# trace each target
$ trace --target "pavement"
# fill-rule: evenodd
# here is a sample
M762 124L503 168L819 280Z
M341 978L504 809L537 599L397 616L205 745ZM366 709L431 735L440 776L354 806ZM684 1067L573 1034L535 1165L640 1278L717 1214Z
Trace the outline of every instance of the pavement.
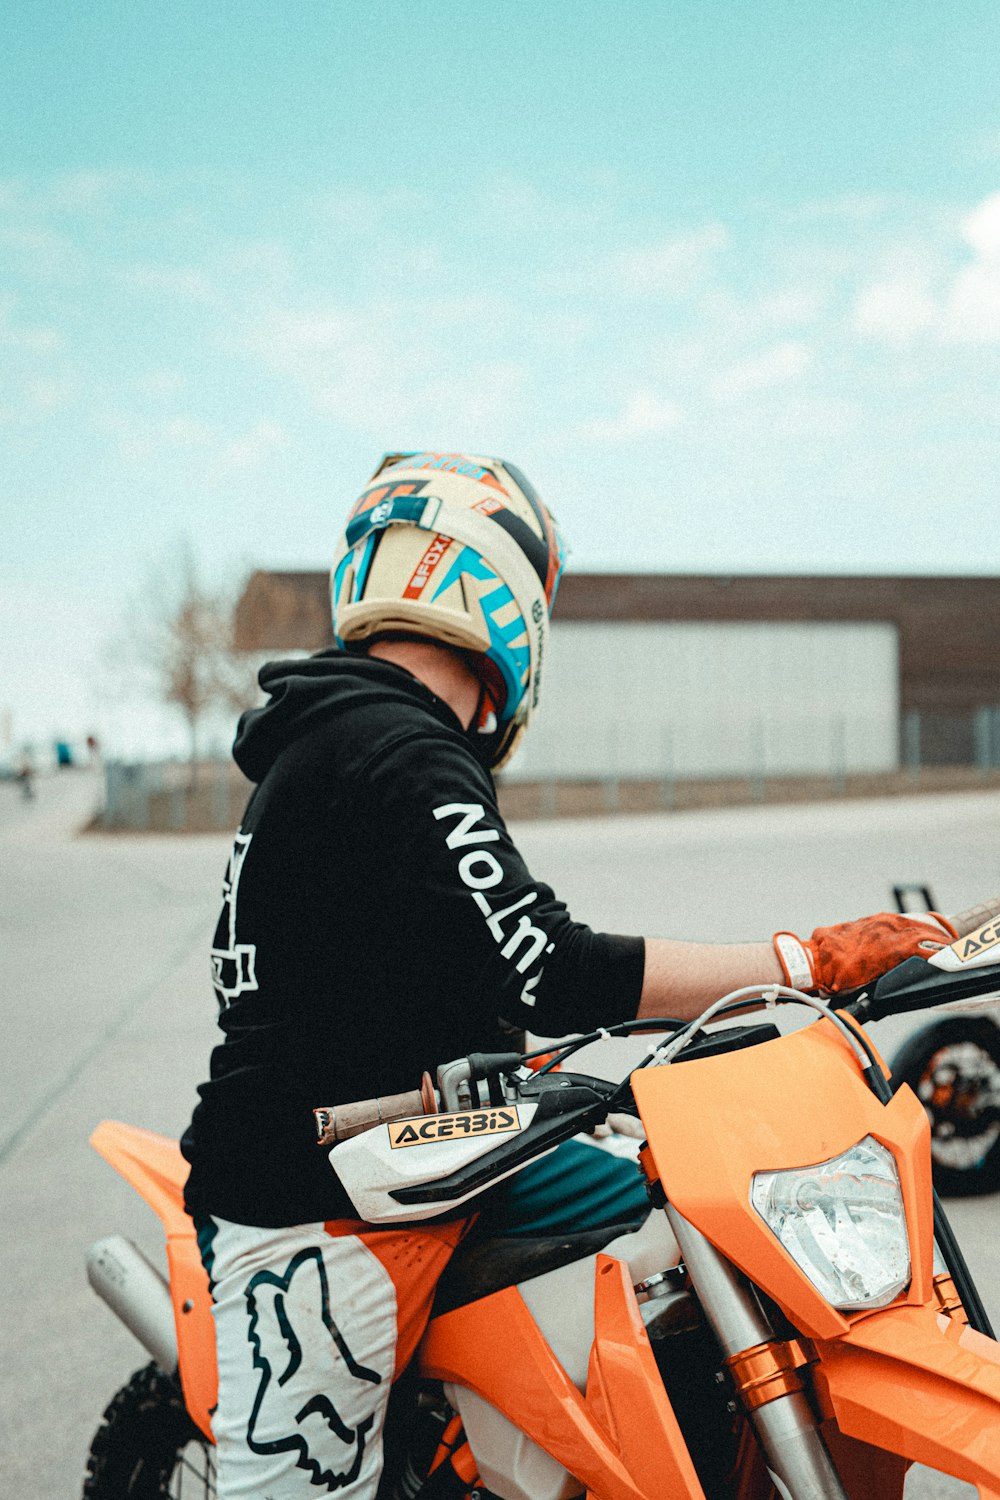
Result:
M225 836L76 835L94 807L99 787L92 772L68 772L39 779L34 802L21 802L17 787L0 782L0 1192L4 1232L0 1239L0 1412L1 1492L37 1500L65 1500L79 1492L89 1442L107 1400L147 1356L85 1284L85 1246L104 1233L121 1231L162 1264L159 1225L141 1201L86 1144L100 1118L119 1118L176 1136L187 1121L216 1034L207 960L229 841ZM1000 890L1000 793L988 792L875 802L735 809L522 825L515 833L536 876L551 883L577 917L606 930L723 941L764 936L779 926L807 932L816 924L886 907L893 881L927 881L945 910L958 911ZM996 1198L951 1202L949 1211L992 1317L1000 1325L1000 1245ZM911 1476L907 1500L932 1500L973 1491L925 1473Z

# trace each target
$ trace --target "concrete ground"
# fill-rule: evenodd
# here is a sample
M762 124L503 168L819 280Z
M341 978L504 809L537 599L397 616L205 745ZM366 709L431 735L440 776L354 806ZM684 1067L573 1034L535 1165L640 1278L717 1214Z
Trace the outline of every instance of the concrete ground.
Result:
M97 784L86 772L40 778L36 801L23 803L15 786L0 783L0 949L3 1031L0 1046L0 1190L4 1232L0 1240L0 1412L0 1471L3 1493L38 1500L65 1500L79 1492L88 1444L104 1404L146 1356L85 1285L82 1256L89 1241L114 1229L131 1237L155 1260L161 1260L158 1225L143 1204L86 1145L97 1121L113 1116L176 1136L187 1120L216 1030L206 957L229 843L227 837L73 836L91 811ZM807 932L816 924L886 907L893 880L928 881L945 910L957 911L1000 890L1000 793L991 792L878 802L736 809L526 825L517 832L533 871L554 886L577 916L607 930L719 940L767 936L777 925ZM1000 1249L996 1198L951 1203L950 1212L994 1321L1000 1326ZM926 1474L914 1475L907 1493L927 1499L972 1491Z

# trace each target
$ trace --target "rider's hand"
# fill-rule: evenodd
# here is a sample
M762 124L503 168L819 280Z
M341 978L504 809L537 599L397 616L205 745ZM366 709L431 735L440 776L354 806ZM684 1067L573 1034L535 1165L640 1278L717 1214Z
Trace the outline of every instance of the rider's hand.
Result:
M881 913L834 926L817 928L808 940L803 940L788 932L775 933L773 943L787 981L792 987L832 994L862 988L885 972L913 956L927 957L958 936L952 924L938 913L930 912L916 916L894 913Z

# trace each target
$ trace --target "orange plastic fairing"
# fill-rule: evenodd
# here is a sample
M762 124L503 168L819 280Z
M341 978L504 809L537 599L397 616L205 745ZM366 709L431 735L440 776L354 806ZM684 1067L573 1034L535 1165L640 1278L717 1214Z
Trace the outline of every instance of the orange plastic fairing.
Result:
M856 1322L844 1338L817 1345L819 1363L813 1367L815 1387L823 1405L843 1433L977 1485L982 1497L1000 1496L1000 1346L939 1311L935 1304L925 1307L899 1305Z
M486 1399L602 1500L705 1500L648 1343L626 1265L610 1256L597 1256L595 1295L595 1337L585 1398L569 1379L541 1333L515 1286L440 1316L431 1325L419 1352L421 1374L467 1387Z
M701 1496L703 1492L650 1348L626 1263L609 1256L598 1254L595 1281L595 1338L588 1371L587 1402L614 1440L634 1480L645 1495Z
M217 1402L217 1363L208 1279L199 1255L193 1224L183 1207L183 1188L188 1169L175 1140L122 1122L103 1121L90 1137L91 1144L145 1200L162 1222L165 1231L170 1284L178 1343L180 1377L188 1410L203 1433L211 1439L210 1414Z
M853 1046L826 1020L749 1049L633 1073L631 1080L657 1171L669 1202L754 1282L765 1288L806 1337L831 1339L848 1331L850 1320L830 1305L802 1272L752 1206L749 1195L754 1172L813 1166L840 1154L869 1134L892 1151L899 1174L910 1237L912 1279L906 1300L921 1304L932 1297L933 1227L929 1126L924 1109L906 1088L884 1106L866 1087Z

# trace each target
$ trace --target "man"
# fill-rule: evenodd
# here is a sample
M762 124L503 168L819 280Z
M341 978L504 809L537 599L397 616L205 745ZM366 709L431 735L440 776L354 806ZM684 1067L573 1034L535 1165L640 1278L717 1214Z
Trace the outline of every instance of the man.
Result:
M313 1136L312 1107L410 1090L441 1062L474 1051L511 1050L505 1027L554 1037L641 1016L692 1016L725 991L746 983L791 981L828 991L856 986L944 935L933 925L887 916L816 932L807 944L786 933L772 942L718 946L596 933L574 920L548 887L531 878L499 814L491 772L511 754L537 707L550 613L565 558L555 522L522 474L496 459L425 453L387 456L351 513L332 579L336 650L264 668L260 678L271 700L242 719L233 754L256 785L234 844L211 958L223 1036L183 1146L191 1165L187 1196L213 1286L221 1378L214 1423L221 1497L375 1496L381 1469L381 1432L389 1389L422 1335L437 1278L468 1223L467 1218L381 1231L361 1223ZM582 1194L595 1223L625 1217L639 1189L635 1173L607 1157L604 1175L587 1170ZM555 1203L555 1223L580 1212Z

